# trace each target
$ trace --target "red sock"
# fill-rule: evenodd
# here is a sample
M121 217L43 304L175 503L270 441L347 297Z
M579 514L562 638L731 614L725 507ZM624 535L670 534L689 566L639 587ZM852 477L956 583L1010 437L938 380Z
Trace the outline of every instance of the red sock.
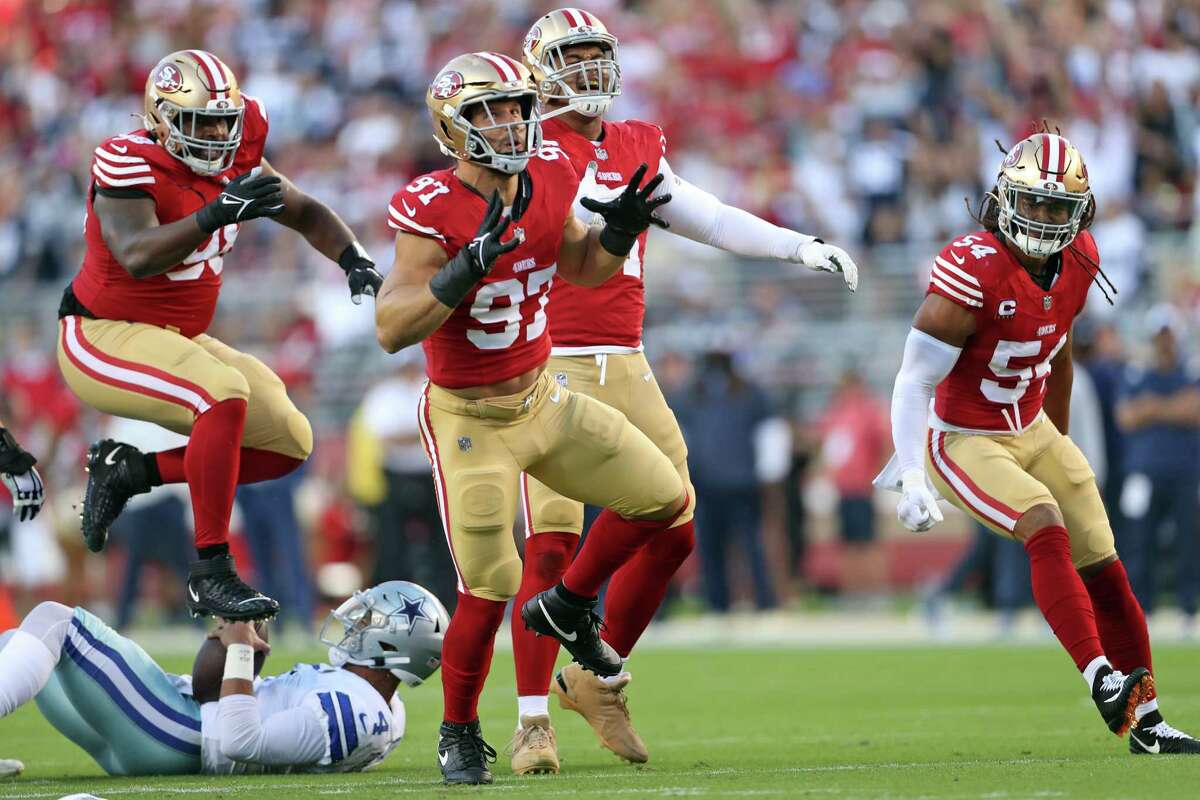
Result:
M1087 591L1072 562L1068 531L1063 526L1048 526L1035 533L1024 545L1030 560L1033 595L1036 603L1062 645L1068 652L1081 672L1095 658L1104 656L1093 610Z
M518 696L547 696L560 643L551 636L539 636L526 628L520 617L520 610L527 601L539 592L549 589L559 581L570 564L579 540L578 534L564 532L543 532L525 539L524 565L521 585L513 604L511 626Z
M185 453L184 466L192 502L195 525L195 542L197 548L226 543L228 539L228 527L233 504L240 457L240 446L248 404L243 399L230 399L218 403L197 417Z
M243 447L240 456L240 465L237 484L248 484L275 479L288 474L298 468L304 461L270 451ZM163 484L182 483L186 481L184 464L187 448L182 447L155 453L155 460Z
M1132 590L1121 560L1115 560L1085 582L1095 614L1097 627L1104 650L1116 669L1128 673L1140 666L1152 670L1152 658L1148 630L1143 611Z
M605 630L601 636L623 657L627 657L659 609L673 576L695 548L694 522L690 521L657 534L611 577L605 601Z
M610 509L604 509L591 526L581 549L563 577L563 585L571 592L582 597L597 597L602 584L636 554L639 549L659 533L668 529L686 507L686 502L674 516L663 520L636 520L624 518Z
M459 591L457 606L444 637L441 669L444 700L444 720L453 723L469 723L478 719L478 700L490 667L496 634L503 619L506 602L483 599Z

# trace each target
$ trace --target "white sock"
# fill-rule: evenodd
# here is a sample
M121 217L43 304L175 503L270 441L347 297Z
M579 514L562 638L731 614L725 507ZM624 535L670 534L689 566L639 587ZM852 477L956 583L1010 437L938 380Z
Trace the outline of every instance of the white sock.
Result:
M549 699L546 694L541 696L518 696L518 728L520 728L520 718L524 716L549 716Z
M1135 710L1135 719L1140 720L1147 714L1158 710L1157 697L1143 703L1139 704Z
M58 661L40 639L22 630L18 629L12 632L0 654L0 717L6 716L35 696L47 683Z
M1099 656L1092 660L1083 670L1083 678L1090 691L1094 685L1097 673L1104 667L1111 667L1110 663L1105 656Z

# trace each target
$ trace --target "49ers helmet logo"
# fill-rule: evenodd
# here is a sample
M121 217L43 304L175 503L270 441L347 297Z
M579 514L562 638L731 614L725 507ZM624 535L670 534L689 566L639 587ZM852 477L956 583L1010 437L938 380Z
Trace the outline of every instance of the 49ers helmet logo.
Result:
M440 100L448 99L459 93L464 88L464 79L461 73L454 71L448 71L438 76L433 83L431 91L433 97Z
M1019 143L1011 149L1003 163L1003 168L1009 168L1014 166L1017 164L1021 157L1023 149L1023 143Z
M535 25L534 27L530 29L525 38L523 45L523 49L526 51L531 51L537 46L540 41L542 34L540 27Z
M157 73L154 85L160 91L166 93L172 93L180 91L183 87L183 76L179 69L173 64L168 63L163 65Z

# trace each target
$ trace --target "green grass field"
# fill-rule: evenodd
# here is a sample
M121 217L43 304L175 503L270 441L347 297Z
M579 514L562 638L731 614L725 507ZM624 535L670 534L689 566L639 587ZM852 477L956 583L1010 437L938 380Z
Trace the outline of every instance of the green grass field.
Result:
M503 753L495 768L496 785L483 789L441 787L434 751L441 696L437 683L406 693L408 736L383 766L361 775L112 779L46 724L32 704L0 724L0 756L21 758L29 768L22 777L0 784L0 798L54 798L84 790L107 798L175 796L289 798L347 795L357 798L444 797L479 791L517 793L523 798L617 797L1054 798L1192 798L1200 796L1200 761L1131 756L1125 742L1107 733L1067 657L1051 646L940 648L920 647L887 649L737 650L649 650L635 656L629 706L652 753L650 764L638 768L624 764L598 746L584 720L561 710L554 715L563 763L562 775L521 778L512 775ZM1175 646L1157 650L1157 669L1167 721L1194 732L1200 729L1200 648ZM498 653L481 709L486 737L502 751L516 714L511 656ZM315 660L317 654L275 653L267 669L282 670L298 657ZM183 670L190 659L162 659L167 668Z

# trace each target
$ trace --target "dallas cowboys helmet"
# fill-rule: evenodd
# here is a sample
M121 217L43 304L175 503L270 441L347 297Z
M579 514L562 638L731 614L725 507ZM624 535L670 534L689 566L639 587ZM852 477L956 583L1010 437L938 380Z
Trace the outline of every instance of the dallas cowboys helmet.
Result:
M450 620L449 614L437 597L423 587L407 581L388 581L366 590L358 591L329 614L320 634L321 642L330 646L330 662L336 666L347 663L388 670L407 686L417 686L440 667L443 637Z

